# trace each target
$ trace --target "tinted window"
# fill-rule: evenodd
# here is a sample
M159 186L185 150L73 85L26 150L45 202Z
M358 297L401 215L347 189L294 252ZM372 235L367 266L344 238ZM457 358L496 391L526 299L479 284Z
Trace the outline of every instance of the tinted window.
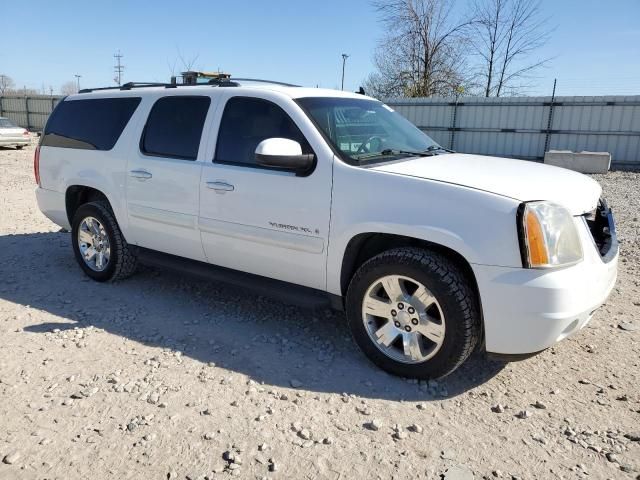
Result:
M174 96L159 99L153 106L146 124L141 143L141 150L148 155L194 160L197 158L198 150L205 120L210 103L210 98L206 96Z
M227 103L221 120L216 149L215 162L255 165L255 149L260 142L268 138L285 138L294 140L301 144L303 153L313 153L308 143L298 128L284 110L273 103L265 100L243 97L233 97Z
M46 125L41 144L45 146L68 148L99 150L109 150L113 148L141 100L138 96L137 97L94 99L64 101L60 102L51 115Z

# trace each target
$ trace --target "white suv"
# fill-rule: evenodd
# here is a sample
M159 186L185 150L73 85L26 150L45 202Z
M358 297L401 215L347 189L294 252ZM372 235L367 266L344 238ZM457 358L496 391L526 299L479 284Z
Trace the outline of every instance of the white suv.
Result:
M55 223L71 231L75 256L86 274L97 281L120 280L132 274L138 261L184 269L197 274L243 284L302 303L328 300L333 307L344 309L355 340L368 357L387 371L407 377L436 378L452 373L476 347L511 360L541 351L582 328L609 294L616 280L618 249L613 220L596 181L575 172L525 161L454 153L443 148L385 104L363 95L253 81L227 81L195 86L128 84L119 89L101 89L70 96L60 102L48 121L35 158L38 203L42 212Z

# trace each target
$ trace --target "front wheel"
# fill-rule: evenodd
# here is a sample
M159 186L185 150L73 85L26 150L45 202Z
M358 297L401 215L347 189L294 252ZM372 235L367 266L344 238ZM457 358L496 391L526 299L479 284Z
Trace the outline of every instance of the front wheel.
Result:
M358 270L351 281L347 294L346 308L349 325L354 338L361 349L376 365L391 373L406 377L425 379L439 378L449 374L465 361L477 345L480 334L480 322L477 297L464 275L456 265L443 255L418 248L398 248L381 253L364 263Z
M133 249L126 241L117 223L109 204L103 201L95 201L80 206L74 216L72 223L72 243L77 262L86 274L91 278L99 282L114 281L126 278L135 272L137 264L137 258Z

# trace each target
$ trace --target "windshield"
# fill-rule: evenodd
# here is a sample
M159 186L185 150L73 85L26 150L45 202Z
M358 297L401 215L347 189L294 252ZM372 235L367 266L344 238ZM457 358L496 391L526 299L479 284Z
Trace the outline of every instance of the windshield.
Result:
M0 128L15 128L16 126L12 121L7 118L0 118Z
M368 162L394 159L411 156L442 153L443 149L439 145L410 122L383 103L372 100L364 99L321 97L297 99L298 103L314 121L337 150L342 153L344 159L360 164Z

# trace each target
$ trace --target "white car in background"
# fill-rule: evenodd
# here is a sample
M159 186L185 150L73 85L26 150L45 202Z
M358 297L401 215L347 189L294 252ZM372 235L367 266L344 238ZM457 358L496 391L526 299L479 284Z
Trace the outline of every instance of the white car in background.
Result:
M0 147L14 146L17 149L22 149L25 145L29 145L31 142L31 138L28 130L18 126L9 119L5 117L0 117Z

